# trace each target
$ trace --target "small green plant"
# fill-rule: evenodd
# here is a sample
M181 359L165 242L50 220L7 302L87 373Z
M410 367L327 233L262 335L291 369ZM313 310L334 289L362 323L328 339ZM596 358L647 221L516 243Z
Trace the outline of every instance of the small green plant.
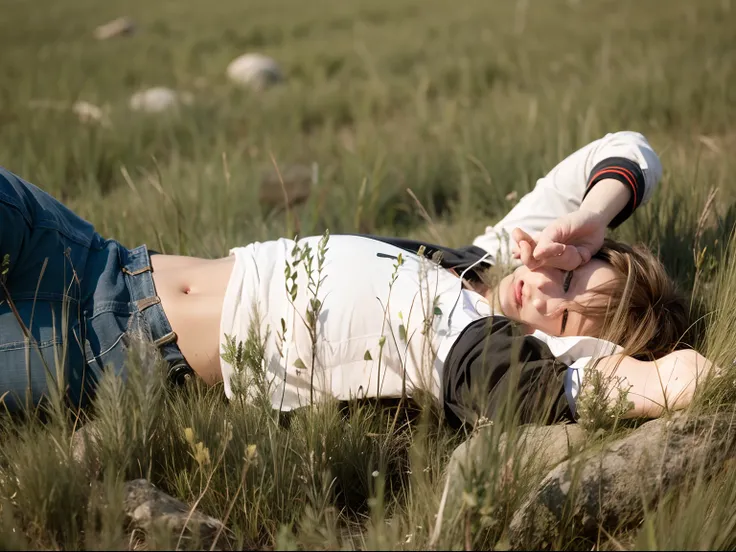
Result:
M608 431L615 429L619 422L634 405L628 400L628 389L624 384L623 379L613 374L607 375L596 369L586 369L581 384L581 390L577 399L577 405L578 423L592 434L601 429Z
M270 327L266 326L265 334L262 330L262 320L257 304L253 303L246 341L238 341L235 336L224 335L225 343L220 357L234 369L230 379L230 385L234 397L241 402L253 402L264 408L264 411L269 409L271 404L272 379L269 380L265 363L266 345L270 335Z
M376 396L380 396L381 388L382 365L383 357L383 352L386 341L386 325L390 319L389 309L392 291L396 281L399 275L399 271L404 263L404 256L399 252L393 265L393 269L389 283L389 291L387 295L386 305L382 305L384 314L382 319L381 334L378 344L378 351L376 387ZM401 324L399 328L400 335L406 333L405 327ZM363 357L367 360L373 360L368 350ZM404 378L402 394L402 400L405 393L405 378Z
M309 370L310 374L310 404L314 404L315 378L318 372L319 317L322 310L322 300L320 296L320 290L325 278L324 271L330 232L326 230L317 245L316 256L308 240L301 244L296 237L291 253L292 261L285 261L285 283L288 298L297 315L306 326L311 344L310 361L309 368L300 357L294 360L293 365L298 371ZM306 284L308 300L304 315L298 312L296 303L299 289L298 282L299 266L303 267L306 278ZM282 318L280 331L278 338L282 347L288 330L286 321ZM286 356L282 349L282 358L287 361Z

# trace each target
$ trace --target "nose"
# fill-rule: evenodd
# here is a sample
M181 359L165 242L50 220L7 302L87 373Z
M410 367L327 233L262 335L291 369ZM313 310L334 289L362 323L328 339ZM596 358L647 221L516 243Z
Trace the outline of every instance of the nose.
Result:
M530 270L523 278L525 286L521 289L525 300L531 304L541 314L547 314L549 302L554 292L554 283L544 272Z

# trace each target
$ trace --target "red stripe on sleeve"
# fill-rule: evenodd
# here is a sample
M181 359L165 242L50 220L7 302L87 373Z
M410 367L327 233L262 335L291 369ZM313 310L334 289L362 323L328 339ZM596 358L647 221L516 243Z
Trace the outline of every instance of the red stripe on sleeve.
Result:
M618 174L624 177L631 187L634 197L634 208L638 207L638 197L634 174L625 168L616 166L617 167L607 167L601 170L590 178L588 186L600 176L610 172Z

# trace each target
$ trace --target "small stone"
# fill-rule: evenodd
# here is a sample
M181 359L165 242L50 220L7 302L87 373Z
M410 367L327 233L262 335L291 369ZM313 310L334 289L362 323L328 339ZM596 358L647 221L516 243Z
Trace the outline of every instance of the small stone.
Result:
M59 112L70 111L75 114L80 122L88 124L99 124L103 126L110 126L110 122L108 114L109 108L102 108L89 102L80 100L71 104L67 101L44 99L31 99L28 103L29 108L35 109L50 110Z
M136 25L132 18L127 16L123 16L97 27L94 32L94 37L99 40L105 40L120 36L128 36L134 33L136 29Z
M209 81L206 77L200 76L196 78L195 78L193 82L193 87L199 90L203 90L209 87L210 86L210 82Z
M225 536L226 529L221 521L192 509L188 505L158 489L146 479L136 479L125 483L124 513L131 529L139 529L147 533L157 529L164 529L168 531L176 538L186 526L185 536L197 535L203 544L209 546L218 534Z
M282 208L286 205L290 206L304 202L311 193L316 174L316 167L309 167L305 165L298 164L279 168L280 174L273 168L263 174L261 181L260 194L259 198L262 205L272 208ZM284 191L287 193L285 198Z
M228 66L226 72L229 79L239 85L257 90L261 90L280 82L284 79L283 73L275 60L267 56L260 54L244 54L233 60Z
M86 101L77 101L72 106L72 110L77 116L81 123L86 123L99 124L103 126L110 126L110 122L107 110Z
M155 87L137 92L131 96L129 103L130 108L135 111L150 113L160 113L174 109L183 104L187 105L193 103L193 96L188 92L181 93L166 87Z
M96 446L100 436L99 431L94 421L90 421L77 429L72 437L71 447L72 457L76 463L86 470L89 476L94 477L100 472L100 461L96 453Z

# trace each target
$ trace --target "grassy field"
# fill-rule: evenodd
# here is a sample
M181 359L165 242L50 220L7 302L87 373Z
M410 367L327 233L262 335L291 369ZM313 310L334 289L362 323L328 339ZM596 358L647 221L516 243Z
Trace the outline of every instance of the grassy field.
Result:
M729 0L468 0L454 3L441 0L177 1L4 0L0 24L0 164L54 194L107 235L131 247L143 243L164 252L214 257L226 254L229 247L285 235L366 232L430 238L438 231L446 245L466 245L514 204L508 192L522 194L568 153L608 132L630 129L644 133L661 157L665 173L653 201L616 232L617 237L657 249L670 272L708 315L697 344L713 359L736 358L735 315L726 308L736 293L736 268L728 263L731 231L736 218L736 3ZM100 392L96 409L106 428L102 451L106 468L96 488L69 457L70 425L58 415L45 427L31 421L7 423L0 447L0 547L125 548L141 544L120 528L120 510L111 505L125 479L144 476L174 495L227 522L231 547L370 548L425 548L429 545L442 489L442 469L459 440L425 407L411 426L404 414L353 404L348 418L333 404L317 411L296 413L287 423L255 405L225 404L221 389L195 389L173 395L132 382L125 390L108 381ZM713 513L735 509L736 475L727 473L709 487L689 486L646 515L640 527L580 544L572 527L558 547L731 548L736 542L733 521ZM468 491L482 498L459 517L466 523L445 523L435 546L489 548L502 546L515 496L499 483L499 461L489 465L485 484ZM235 88L224 76L228 61L249 50L271 55L283 65L286 84L258 93ZM297 164L312 167L315 177L308 201L289 209L259 201L262 180L275 163L283 170ZM128 110L129 95L142 88L161 85L193 93L194 102L173 114L145 115ZM69 103L82 99L109 108L110 126L83 123L69 110L44 107L41 100ZM97 25L125 13L141 25L136 35L98 43L91 34ZM410 187L435 222L427 225L406 189ZM703 402L720 405L736 396L730 389ZM147 547L171 546L165 535L149 535ZM210 457L196 454L195 442L204 442ZM184 429L194 431L191 451Z

